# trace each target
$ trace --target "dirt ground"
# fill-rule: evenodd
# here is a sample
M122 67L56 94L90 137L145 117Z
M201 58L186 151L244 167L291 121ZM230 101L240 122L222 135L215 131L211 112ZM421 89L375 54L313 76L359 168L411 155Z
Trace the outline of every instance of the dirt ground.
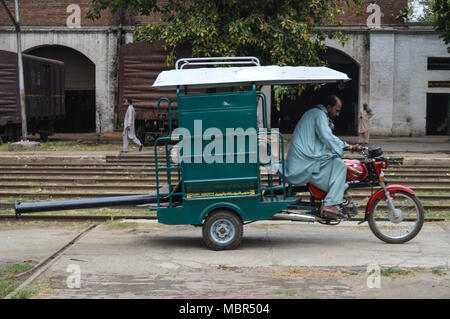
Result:
M448 267L450 246L450 231L446 223L426 224L419 235L411 242L401 245L389 245L379 241L366 226L351 224L344 226L327 226L289 222L259 222L245 226L243 243L236 250L216 252L206 249L201 238L201 229L189 226L165 226L154 222L122 223L116 221L99 226L87 234L67 250L44 274L30 285L37 291L32 298L250 298L285 298L300 299L321 298L450 298L450 279ZM44 236L53 250L55 243L66 244L67 236L73 231L52 229L47 236L35 229L28 227L26 232L32 237L34 232L41 238L39 243L30 242L21 250L22 256L12 255L8 262L27 260L32 256L37 259L45 244ZM0 227L0 239L3 243L5 238L24 238L23 226Z

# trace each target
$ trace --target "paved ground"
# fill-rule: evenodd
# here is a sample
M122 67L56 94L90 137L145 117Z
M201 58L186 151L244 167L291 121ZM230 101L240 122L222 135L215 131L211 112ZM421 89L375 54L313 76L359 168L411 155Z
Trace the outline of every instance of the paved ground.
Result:
M296 223L271 223L253 223L245 227L245 237L239 249L233 251L213 252L206 249L201 241L201 229L190 227L169 227L157 224L132 225L112 229L102 226L94 229L67 250L63 256L42 276L33 284L41 288L37 298L213 298L446 298L450 298L450 279L448 267L450 256L450 225L439 223L425 226L416 239L404 245L388 245L379 241L366 226L347 225L334 227ZM44 225L4 227L0 225L0 266L26 262L37 263L55 252L79 233L80 229ZM382 146L386 151L404 155L413 163L434 161L438 163L450 163L450 143L447 137L427 137L423 138L372 138L370 146ZM32 159L41 162L81 160L85 162L104 161L106 155L117 155L117 151L85 151L81 152L0 152L0 161L8 162ZM375 276L367 273L368 266L373 264L385 269L391 267L409 268L410 272L407 276ZM66 285L71 274L68 270L80 269L80 289L71 289ZM431 269L441 269L433 273Z
M208 250L204 247L201 237L201 229L189 226L166 226L155 223L134 224L112 228L103 225L94 229L69 248L61 258L34 284L41 288L37 298L312 298L450 298L450 279L448 267L450 258L450 232L448 223L427 224L413 241L402 245L390 245L380 242L367 227L349 223L345 226L332 226L287 222L258 222L246 226L243 242L237 250L218 252ZM38 229L27 229L26 234L34 234L22 250L23 257L14 254L18 261L39 255L47 244L53 248L56 242L61 245L65 244L69 233L52 229L45 233ZM373 264L383 268L398 267L412 271L406 276L378 276L367 274L368 266ZM0 230L0 241L5 243L5 238L16 238L22 242L26 242L22 227L13 227L9 230ZM73 285L74 268L80 271L80 288L68 289L68 279ZM18 247L21 243L1 249L0 253L8 252L9 261L13 260L10 250ZM32 241L36 234L40 242ZM442 270L433 273L432 268Z
M412 153L424 153L433 156L429 153L441 153L450 154L450 140L448 136L428 136L426 137L375 137L371 138L369 145L374 147L378 146L382 147L384 151L399 153L397 152Z
M30 263L37 264L44 260L61 248L77 235L81 231L77 228L54 226L43 226L38 223L31 223L27 224L21 223L20 226L8 226L0 223L0 268L8 265L20 263Z

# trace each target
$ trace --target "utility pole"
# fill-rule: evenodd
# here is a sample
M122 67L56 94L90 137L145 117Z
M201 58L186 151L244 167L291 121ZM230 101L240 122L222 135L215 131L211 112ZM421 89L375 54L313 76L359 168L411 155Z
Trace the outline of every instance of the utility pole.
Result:
M21 107L22 125L22 140L26 142L28 134L27 129L26 105L24 82L23 62L22 55L21 36L19 12L19 7L18 0L15 0L15 10L16 22L18 26L16 29L17 47L19 78L20 102Z
M22 141L26 141L28 133L27 132L26 102L25 97L24 79L22 54L21 39L20 19L19 14L19 5L18 0L15 0L15 18L11 13L9 9L6 5L5 0L0 0L8 15L15 27L16 31L17 50L18 64L19 89L20 93L20 102L22 122Z

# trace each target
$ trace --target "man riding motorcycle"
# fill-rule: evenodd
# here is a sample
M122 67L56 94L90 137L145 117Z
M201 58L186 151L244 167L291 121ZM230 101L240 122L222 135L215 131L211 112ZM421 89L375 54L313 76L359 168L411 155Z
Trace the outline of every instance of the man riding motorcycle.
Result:
M328 218L333 219L343 218L345 216L339 212L337 205L342 205L345 187L347 168L341 158L344 154L344 148L353 151L361 151L361 146L357 144L350 145L336 137L332 132L334 126L331 119L339 116L342 106L342 101L337 96L333 95L326 99L324 105L320 104L314 108L306 112L299 121L294 131L286 160L286 177L289 183L295 185L303 185L307 183L311 183L327 193L324 200L323 215Z

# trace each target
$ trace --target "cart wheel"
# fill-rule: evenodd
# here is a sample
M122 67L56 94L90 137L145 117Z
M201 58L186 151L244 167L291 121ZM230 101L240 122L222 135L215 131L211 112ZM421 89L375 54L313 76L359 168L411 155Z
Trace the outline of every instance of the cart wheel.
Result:
M208 215L203 225L202 234L203 232L203 239L207 247L213 250L230 250L236 248L242 240L243 236L243 222L235 213L229 210L219 210Z

